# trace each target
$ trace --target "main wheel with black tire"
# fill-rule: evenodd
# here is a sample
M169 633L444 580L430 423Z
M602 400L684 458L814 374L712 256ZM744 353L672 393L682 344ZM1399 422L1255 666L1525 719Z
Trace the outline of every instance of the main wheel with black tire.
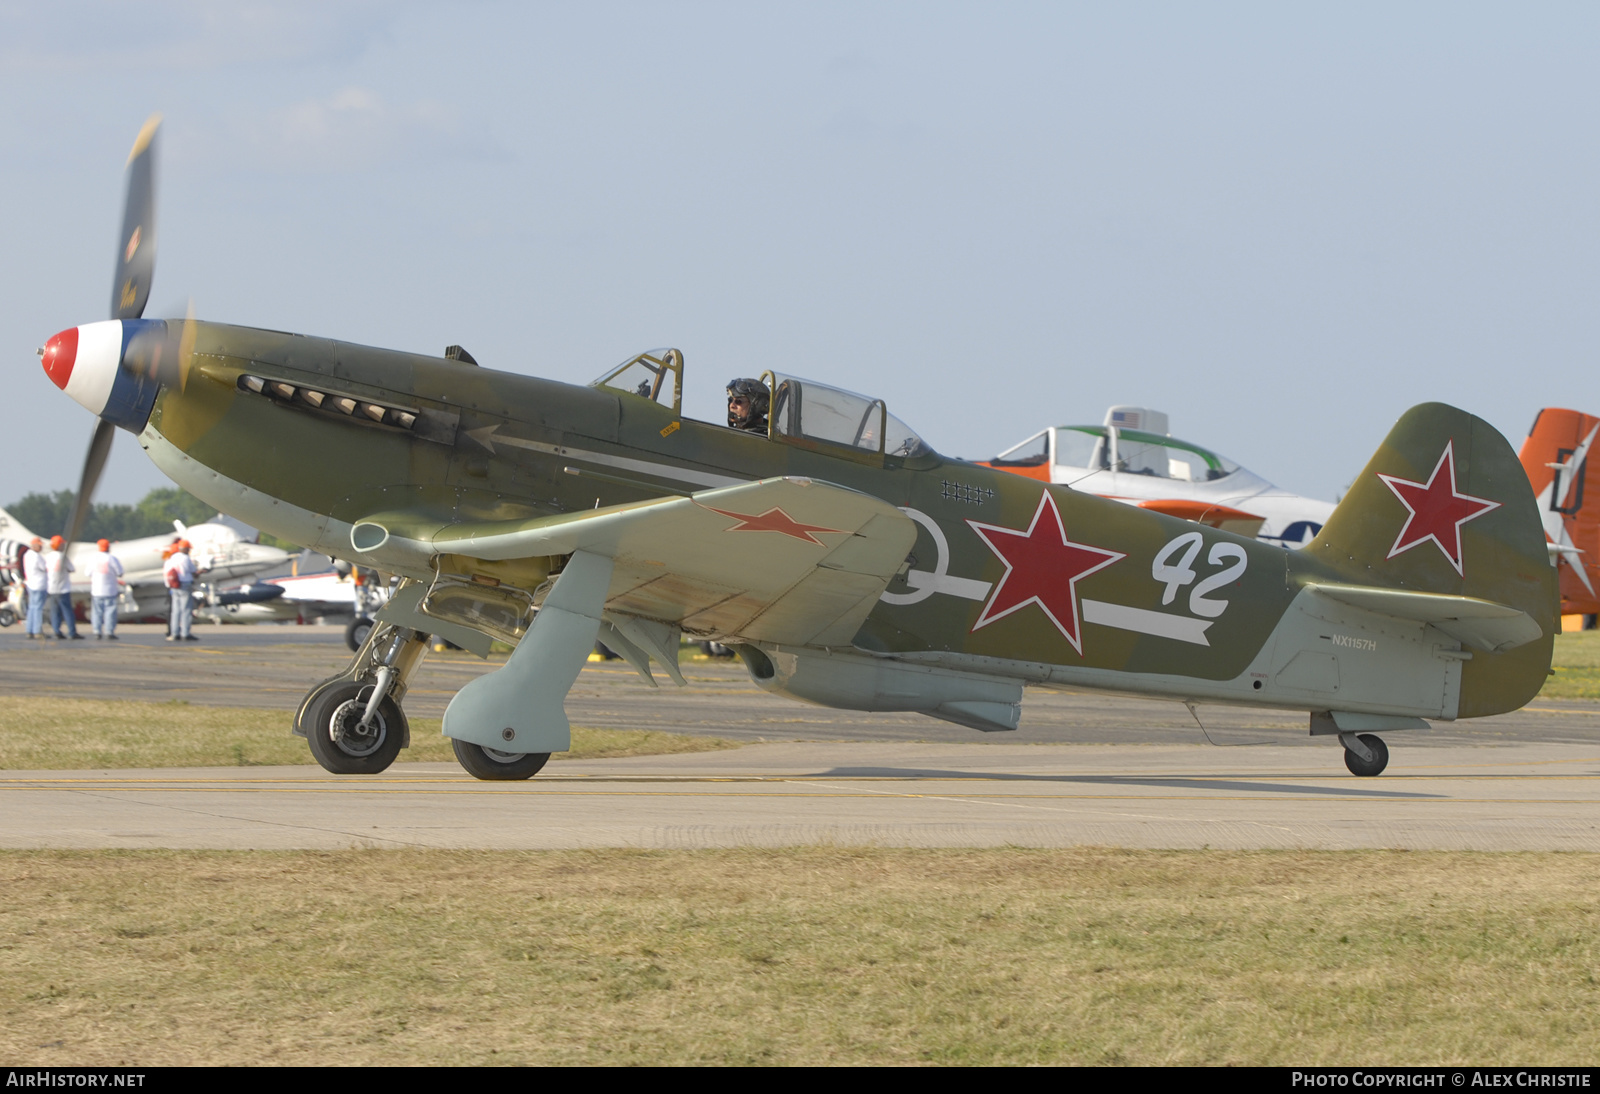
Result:
M353 652L361 649L369 635L374 625L374 621L366 617L359 616L346 626L345 643Z
M1364 760L1351 750L1345 748L1344 757L1347 768L1357 777L1373 777L1379 775L1386 767L1389 760L1389 751L1383 739L1371 734L1360 734L1357 739L1372 752L1374 758L1370 761Z
M457 759L466 771L477 779L491 781L506 781L523 780L533 777L548 761L551 753L508 753L452 738L452 746Z
M16 615L13 609L8 606L0 607L0 627L9 627L15 623L17 619Z
M386 696L379 705L369 726L363 727L361 723L373 686L350 683L331 689L319 699L308 720L308 742L314 758L328 771L338 774L376 774L385 770L394 762L405 741L407 728L405 715L392 697Z

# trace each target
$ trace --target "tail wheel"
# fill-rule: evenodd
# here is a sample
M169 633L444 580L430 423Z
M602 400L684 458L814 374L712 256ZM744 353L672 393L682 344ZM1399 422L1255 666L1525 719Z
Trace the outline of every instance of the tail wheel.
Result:
M511 781L528 779L540 771L550 758L550 753L507 753L452 738L452 746L457 759L465 770L477 779L489 781Z
M1360 734L1357 739L1367 747L1374 757L1371 761L1364 760L1353 751L1346 749L1344 755L1346 765L1352 774L1361 777L1373 777L1379 775L1386 767L1389 760L1389 751L1383 739L1371 734Z
M373 686L350 683L332 689L320 699L309 719L307 739L313 756L322 767L335 774L377 774L387 769L396 759L406 737L406 719L399 706L388 696L380 703L369 726L363 727L361 723Z

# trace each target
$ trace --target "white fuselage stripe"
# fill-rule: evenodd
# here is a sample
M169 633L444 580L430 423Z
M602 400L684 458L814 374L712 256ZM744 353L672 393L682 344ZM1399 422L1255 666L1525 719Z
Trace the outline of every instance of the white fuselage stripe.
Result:
M738 485L755 480L694 471L675 466L511 437L497 433L491 437L494 444L506 444L534 451L543 452L581 461L646 474L669 481L690 483L713 487Z
M1198 645L1209 646L1206 631L1214 621L1141 609L1083 598L1080 604L1084 622L1172 639Z

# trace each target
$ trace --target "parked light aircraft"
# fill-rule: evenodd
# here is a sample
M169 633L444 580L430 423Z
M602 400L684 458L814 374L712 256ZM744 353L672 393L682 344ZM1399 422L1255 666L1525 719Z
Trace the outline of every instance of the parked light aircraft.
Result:
M1207 448L1169 436L1167 414L1144 407L1112 406L1100 426L1060 426L1045 429L982 465L1058 484L1288 547L1302 547L1316 536L1335 509L1332 503L1306 498L1281 489Z
M387 600L389 590L373 571L342 566L326 572L270 578L222 592L213 603L198 611L196 615L224 623L305 622L320 621L346 624L346 640L354 651L364 642L375 615Z
M1015 729L1026 684L1308 711L1310 732L1337 737L1354 774L1380 773L1389 753L1378 733L1518 709L1544 685L1556 628L1556 582L1528 481L1508 443L1484 421L1440 403L1406 412L1315 539L1298 551L937 454L878 400L773 370L763 373L773 403L765 435L683 417L684 356L675 349L637 354L583 387L483 368L458 351L437 357L195 320L142 320L152 268L151 126L135 146L110 319L60 331L42 349L47 376L98 418L81 494L91 493L110 429L126 428L173 481L255 527L403 578L348 668L308 693L294 720L320 764L337 773L381 772L409 741L401 700L433 633L484 656L493 637L515 645L506 663L456 693L442 723L464 768L481 779L527 778L571 742L563 701L598 637L653 683L652 660L681 685L677 656L681 634L734 646L756 684L774 693L840 708L919 712L983 731Z
M179 537L191 542L191 555L206 582L237 581L283 564L289 556L282 550L250 541L237 529L223 522L207 522L190 526L174 521L174 533L113 542L110 551L123 565L125 590L119 610L125 618L166 616L169 601L163 576L164 553ZM0 558L4 558L9 581L21 580L17 559L35 535L14 518L0 509ZM72 542L67 554L75 569L71 588L75 605L87 603L90 595L87 559L98 551L94 543Z
M1519 456L1535 493L1549 547L1559 572L1562 613L1583 615L1585 629L1593 629L1600 609L1600 494L1591 493L1587 485L1592 478L1600 490L1600 468L1590 462L1590 454L1600 430L1600 419L1571 409L1546 408L1539 411Z

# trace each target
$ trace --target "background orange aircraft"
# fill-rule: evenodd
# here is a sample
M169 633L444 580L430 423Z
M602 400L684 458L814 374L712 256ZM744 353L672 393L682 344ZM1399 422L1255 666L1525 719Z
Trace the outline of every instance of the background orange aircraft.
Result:
M1600 472L1588 460L1600 428L1600 419L1571 409L1547 408L1539 412L1519 455L1534 491L1559 574L1563 615L1583 615L1583 629L1595 629L1600 611L1600 492ZM1596 479L1595 488L1588 485L1590 478Z

